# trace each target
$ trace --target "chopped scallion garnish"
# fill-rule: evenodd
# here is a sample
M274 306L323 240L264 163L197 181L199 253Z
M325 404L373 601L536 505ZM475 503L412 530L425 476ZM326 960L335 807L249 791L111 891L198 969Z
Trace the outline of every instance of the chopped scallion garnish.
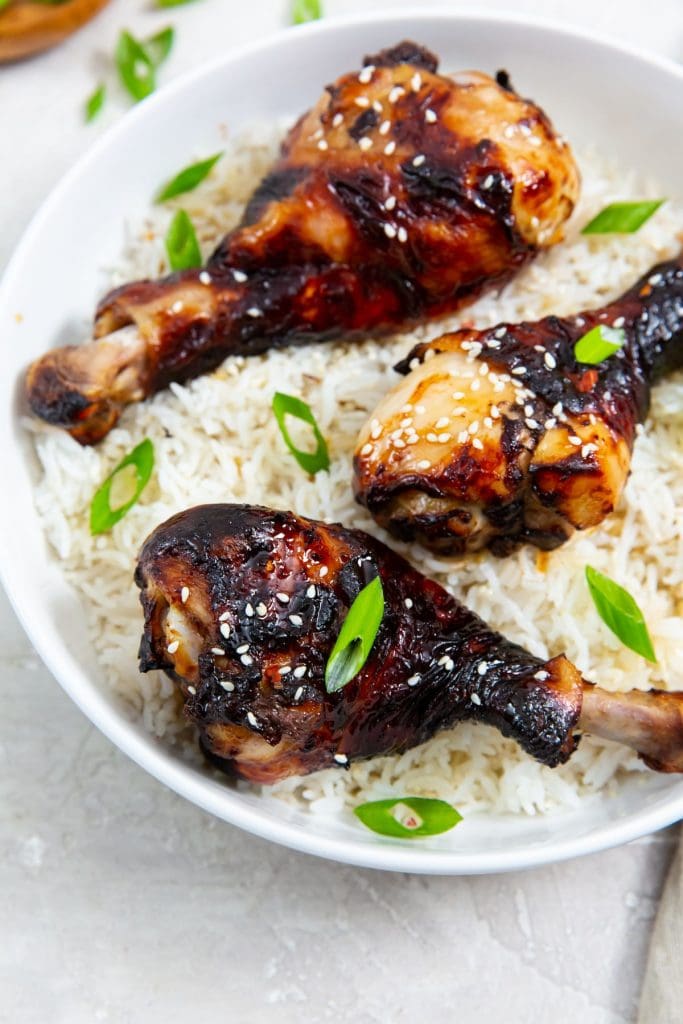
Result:
M292 13L292 18L293 24L301 24L311 21L320 19L322 16L322 6L320 0L293 0Z
M156 6L162 8L166 8L179 6L183 5L187 3L193 2L193 0L156 0Z
M624 645L653 663L657 661L652 642L642 612L631 594L617 583L590 566L586 566L585 573L590 593L598 613L605 624L621 641Z
M134 37L127 30L123 30L120 34L117 44L115 56L115 61L122 83L135 101L140 101L154 91L155 85L155 65L144 45Z
M172 26L168 26L145 40L142 45L146 51L155 67L159 67L168 57L172 49L175 38L175 31Z
M272 408L285 443L301 467L307 472L314 475L321 470L328 469L330 464L327 444L319 428L314 415L309 405L297 397L284 393L276 392L273 397ZM311 426L317 445L315 452L307 452L300 449L295 445L287 429L286 420L287 415L300 419Z
M384 598L382 585L380 577L376 577L360 591L350 607L329 657L325 671L325 685L328 692L333 693L343 688L360 672L369 656L384 615Z
M194 189L206 178L214 166L223 154L220 152L204 160L188 166L180 171L161 188L155 198L155 202L163 202Z
M652 216L665 200L628 201L614 202L602 209L582 230L581 234L634 233Z
M88 98L85 105L85 119L87 123L93 121L102 109L106 95L105 84L100 84Z
M117 466L96 492L92 500L90 510L90 533L94 535L108 531L127 514L129 510L139 499L151 476L154 466L154 447L151 439L145 439L130 452Z
M201 266L202 260L199 246L191 219L185 211L181 209L176 212L169 226L165 239L165 245L170 267L174 271L180 271Z
M450 830L462 820L462 816L454 807L443 800L417 797L399 797L365 803L355 808L354 813L366 827L381 835L399 838L416 838L437 835Z
M598 325L585 334L575 343L574 354L577 361L584 364L599 364L624 346L626 339L624 329Z

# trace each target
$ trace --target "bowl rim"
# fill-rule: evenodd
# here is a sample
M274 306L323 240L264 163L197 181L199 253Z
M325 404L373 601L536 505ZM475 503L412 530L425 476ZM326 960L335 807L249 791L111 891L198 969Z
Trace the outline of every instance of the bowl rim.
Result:
M365 838L329 837L271 817L267 808L256 808L241 800L238 793L206 776L202 776L147 735L143 735L123 715L117 716L84 671L74 672L65 651L56 653L51 639L44 640L31 613L31 590L6 556L5 531L0 531L0 577L17 617L42 661L73 701L97 728L131 759L172 790L212 814L255 835L296 850L356 866L414 873L459 875L504 872L528 868L600 851L638 838L683 818L683 787L650 806L578 836L529 847L525 852L501 850L479 853L449 849L431 849L381 841L371 843ZM329 18L279 31L239 47L179 77L133 108L90 146L49 193L29 222L0 280L0 309L7 305L26 254L75 182L87 174L100 155L123 139L132 124L156 117L156 112L193 87L194 83L219 71L224 66L280 46L293 32L314 39L334 33L336 28L386 24L400 33L402 23L414 25L416 18L428 25L441 21L523 27L565 37L580 45L589 43L632 58L677 78L683 86L683 68L671 60L606 36L550 19L501 11L477 12L431 7L423 11L400 9Z

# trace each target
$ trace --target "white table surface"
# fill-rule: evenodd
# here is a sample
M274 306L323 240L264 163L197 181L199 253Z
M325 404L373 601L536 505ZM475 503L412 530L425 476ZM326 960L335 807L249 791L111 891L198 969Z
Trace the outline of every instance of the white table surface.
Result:
M0 675L3 697L0 718L0 1021L9 1024L182 1024L322 1021L393 1024L400 1021L469 1022L621 1024L634 1021L651 925L675 838L671 830L603 854L529 873L466 879L395 876L339 866L280 849L213 819L169 792L123 756L87 722L41 665L0 593ZM40 58L0 71L0 269L38 204L64 171L127 106L113 101L97 123L84 127L80 106L100 76L121 26L146 35L171 22L177 29L176 47L161 77L164 81L286 23L290 0L208 0L166 11L153 11L148 0L114 0L101 16L60 48ZM497 0L460 0L461 8L529 11L600 31L678 59L683 56L683 0ZM367 0L324 0L328 15L368 10ZM416 2L373 0L374 10L416 6Z

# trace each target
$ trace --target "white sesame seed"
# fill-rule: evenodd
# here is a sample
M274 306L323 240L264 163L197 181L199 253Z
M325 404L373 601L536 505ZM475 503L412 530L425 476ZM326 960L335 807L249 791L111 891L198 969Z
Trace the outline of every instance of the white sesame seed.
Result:
M181 590L181 594L180 595L182 604L185 604L189 598L190 592L189 587L183 586Z
M479 420L474 420L469 424L468 429L469 434L474 435L478 431L479 427Z
M544 681L548 679L550 674L545 670L540 670L534 674L534 678L541 681Z
M648 278L648 283L653 286L657 285L662 282L663 278L661 273L657 273L652 275Z
M196 695L197 689L193 686L191 685L187 687L188 693L193 696Z
M406 442L399 438L392 441L392 446L397 449L402 449L406 447Z
M483 450L484 446L482 442L479 438L474 438L472 442L473 447L479 450Z
M226 639L230 637L231 631L230 627L227 622L223 622L220 627L220 632L222 636Z
M437 665L439 666L443 666L450 660L448 655L444 655L438 660Z
M333 127L338 127L342 124L344 119L343 114L339 112L333 116L332 123Z
M437 115L435 111L429 108L425 112L425 122L432 124L436 123L437 119Z
M210 275L207 271L203 270L198 276L200 283L204 285L210 285L212 280Z
M219 683L224 690L228 692L233 692L235 687L233 682L229 680L220 680Z
M253 318L259 318L264 315L262 310L257 307L251 307L246 311L247 315Z
M435 424L435 429L441 429L447 426L449 422L449 418L444 416L438 419Z
M457 439L459 444L464 444L468 441L469 435L467 430L462 430L458 435Z
M317 148L321 151L328 151L329 147L328 141L324 139L320 139L317 143Z
M291 670L291 665L287 664L279 667L279 674L281 675L285 675L291 673L292 669Z
M236 648L236 653L241 654L246 653L249 649L249 644L247 643L243 643L245 644L242 644Z
M525 422L527 426L530 430L534 430L539 428L540 424L535 419L531 418L526 418Z
M307 670L307 666L301 665L294 669L294 676L299 679L306 675Z
M557 421L553 416L544 422L544 429L549 430L556 426Z
M255 716L252 711L247 711L247 719L249 723L252 727L258 727L258 722Z
M409 677L407 681L407 685L412 687L418 684L421 678L420 674L414 674Z
M421 404L417 404L415 407L415 412L419 414L420 415L424 414L426 412L426 408L425 406Z
M471 702L477 706L481 706L481 700L478 695L479 694L473 693L470 696L470 698Z
M493 404L490 408L490 412L492 419L496 419L500 417L500 411L497 405Z
M504 325L495 330L494 335L496 338L501 339L505 337L507 333L507 329Z
M426 470L431 467L431 462L425 459L418 461L417 466L419 469Z
M263 602L259 602L256 606L256 612L258 616L262 618L266 616L267 612L267 607Z
M312 584L307 588L306 595L310 600L316 596L316 588L314 584Z
M493 174L489 174L484 180L482 184L482 189L488 190L494 185L495 179Z
M479 372L480 376L486 376L489 374L490 370L488 363L484 361L481 365Z
M375 99L372 103L373 110L378 113L382 113L383 109L382 104L379 100Z
M392 88L388 96L388 101L392 104L396 103L405 93L405 89L402 87L397 85Z
M561 415L563 410L563 406L561 402L557 402L553 407L551 411L552 411L553 415L557 417Z
M557 364L554 356L549 352L545 352L544 357L544 362L546 366L550 369L555 369Z
M303 694L304 690L303 686L299 686L295 692L294 697L295 698L293 698L295 702L300 700Z
M438 443L443 444L448 443L451 439L452 434L445 432L438 435L437 439Z
M303 625L303 620L301 616L297 614L290 614L288 617L291 624L297 627Z
M486 416L483 421L484 425L487 429L491 429L493 426L493 421L491 417L490 416Z
M180 640L175 640L167 645L167 650L169 654L175 654L178 649L180 644Z
M445 667L447 671L452 671L454 668L454 661L449 657L446 662L444 667Z
M223 648L217 647L212 647L211 649L211 653L216 655L218 656L222 656L225 654L225 650Z
M412 162L413 166L418 167L425 163L426 157L424 154L419 154L413 158Z
M390 131L391 127L391 121L386 118L381 124L378 130L381 136L385 136Z
M344 754L338 753L334 755L334 761L340 765L344 765L348 763L348 757Z
M430 443L437 443L437 437L436 433L432 432L428 432L426 436L426 440Z
M385 210L390 211L395 208L397 203L397 199L395 195L390 195L384 203Z
M247 274L242 271L238 269L233 269L232 272L234 280L238 283L243 283L247 281Z
M397 233L399 242L404 243L408 240L408 232L404 226L400 226Z
M253 658L247 654L243 654L240 658L241 663L246 666L250 666L253 662Z
M583 444L580 438L574 435L569 435L568 439L569 443L577 447L579 447Z
M515 133L516 129L515 125L509 125L505 128L503 133L505 137L509 139L513 137Z
M246 616L250 618L254 616L254 609L251 603L247 602L245 606L245 612Z
M360 455L365 456L369 455L373 450L373 445L367 442L360 450Z
M357 106L361 108L368 108L370 105L370 101L365 95L361 95L356 97L354 101Z
M612 324L612 328L620 328L624 326L625 322L625 317L621 316L615 319Z
M359 74L358 79L360 83L364 84L368 84L372 79L375 69L375 65L368 65L363 68Z
M476 391L480 390L481 382L478 378L474 378L471 383L470 387L471 391Z
M636 435L641 436L645 433L645 428L643 424L639 423L637 423L635 429Z
M422 85L422 78L419 73L415 73L411 79L411 87L414 92L418 92Z
M585 458L593 452L598 450L598 446L592 443L588 443L582 446L581 455Z
M290 599L289 594L282 592L276 592L276 598L280 603L284 604L288 604Z
M413 606L413 602L411 598L405 598L404 603L405 607L410 610Z
M526 368L523 366L518 366L512 369L512 375L522 376L526 374Z
M477 667L477 671L479 675L483 675L487 672L488 668L488 663L484 660L479 663Z
M320 569L319 572L320 577L325 577L328 573L328 567L323 565Z
M396 227L392 224L388 223L384 223L384 232L388 239L392 239L396 237L397 231Z
M368 149L372 147L372 139L367 136L362 136L358 142L359 148L364 151L370 150Z

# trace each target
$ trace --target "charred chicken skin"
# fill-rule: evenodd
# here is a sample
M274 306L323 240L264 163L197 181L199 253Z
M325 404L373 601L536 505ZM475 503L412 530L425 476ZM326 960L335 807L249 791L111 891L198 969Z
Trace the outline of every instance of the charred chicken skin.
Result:
M683 771L683 695L658 692L611 693L589 684L562 654L545 662L505 639L441 588L368 534L254 506L206 505L176 515L154 531L142 548L136 572L146 622L140 650L140 670L162 669L182 687L187 718L198 727L203 750L219 768L262 784L373 756L404 751L464 719L493 724L542 763L553 767L570 757L581 729L629 744L656 770ZM361 588L378 575L382 581L386 610L370 656L357 676L336 694L325 691L324 668L345 616Z
M112 428L124 407L176 382L213 370L228 356L260 353L272 347L379 333L457 308L489 286L505 280L540 250L559 241L578 194L578 172L570 150L538 107L514 94L504 74L496 81L476 71L447 77L437 73L437 59L423 48L407 42L366 59L363 69L338 79L288 134L278 161L253 194L239 227L226 237L203 269L178 272L157 282L145 280L116 289L103 299L97 311L93 341L50 351L28 368L27 396L33 414L66 429L83 444L95 443Z
M598 525L615 507L628 476L636 426L647 416L651 385L667 373L683 366L683 254L655 267L620 298L605 307L563 319L551 316L534 323L502 324L486 330L458 330L415 348L397 368L406 377L386 396L360 434L354 460L356 497L383 527L402 540L417 539L428 546L453 555L486 547L503 556L526 541L548 551L565 542L574 531ZM625 345L597 366L578 363L574 354L575 342L598 324L624 329Z

